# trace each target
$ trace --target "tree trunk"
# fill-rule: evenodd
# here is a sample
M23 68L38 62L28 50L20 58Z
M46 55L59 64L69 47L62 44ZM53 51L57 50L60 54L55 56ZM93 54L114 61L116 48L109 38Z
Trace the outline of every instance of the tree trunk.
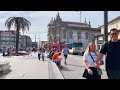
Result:
M17 27L16 40L16 55L18 53L19 47L19 29L18 18L16 22L17 23Z

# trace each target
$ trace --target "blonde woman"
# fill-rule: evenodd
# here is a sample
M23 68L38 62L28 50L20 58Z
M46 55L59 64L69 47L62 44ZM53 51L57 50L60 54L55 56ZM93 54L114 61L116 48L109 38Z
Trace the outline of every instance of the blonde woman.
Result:
M96 48L95 43L91 42L92 43L89 43L85 52L83 56L85 70L82 77L86 78L87 79L101 79L101 75L98 75L97 68L95 68L94 63L94 62L96 59L99 53L96 51Z

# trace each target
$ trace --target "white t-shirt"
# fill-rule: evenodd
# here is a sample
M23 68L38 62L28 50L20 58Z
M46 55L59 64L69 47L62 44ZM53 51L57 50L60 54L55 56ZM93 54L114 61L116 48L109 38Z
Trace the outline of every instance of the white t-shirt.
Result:
M83 60L87 60L88 67L94 67L94 62L96 60L99 53L97 52L98 53L90 52L90 54L89 53L88 54L85 54L83 55ZM94 58L94 61L93 61ZM90 55L91 54L91 56ZM91 56L93 56L91 57ZM93 57L93 59L92 58Z
M38 54L41 54L41 51L38 51Z

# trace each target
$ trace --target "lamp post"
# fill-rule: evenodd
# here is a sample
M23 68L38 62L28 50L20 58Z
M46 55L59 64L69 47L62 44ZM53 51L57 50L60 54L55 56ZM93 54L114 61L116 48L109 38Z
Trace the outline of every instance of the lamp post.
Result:
M58 36L58 44L60 44L60 21L58 19L57 26L59 35ZM59 11L57 11L58 16L59 15Z
M82 11L79 11L80 19L80 23L81 25L81 23L82 19L81 21L82 17ZM80 25L80 30L81 30L81 26ZM79 39L78 37L78 41L79 43ZM76 12L78 12L77 10Z
M108 11L104 11L104 40L105 42L108 41Z
M40 39L41 39L40 36L40 34L38 39L39 41L38 43L40 49Z

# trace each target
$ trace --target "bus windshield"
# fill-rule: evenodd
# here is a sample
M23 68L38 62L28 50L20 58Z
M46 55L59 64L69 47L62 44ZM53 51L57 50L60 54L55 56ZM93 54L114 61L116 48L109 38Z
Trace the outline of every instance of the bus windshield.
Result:
M82 47L83 46L82 43L73 43L72 46L75 47Z

